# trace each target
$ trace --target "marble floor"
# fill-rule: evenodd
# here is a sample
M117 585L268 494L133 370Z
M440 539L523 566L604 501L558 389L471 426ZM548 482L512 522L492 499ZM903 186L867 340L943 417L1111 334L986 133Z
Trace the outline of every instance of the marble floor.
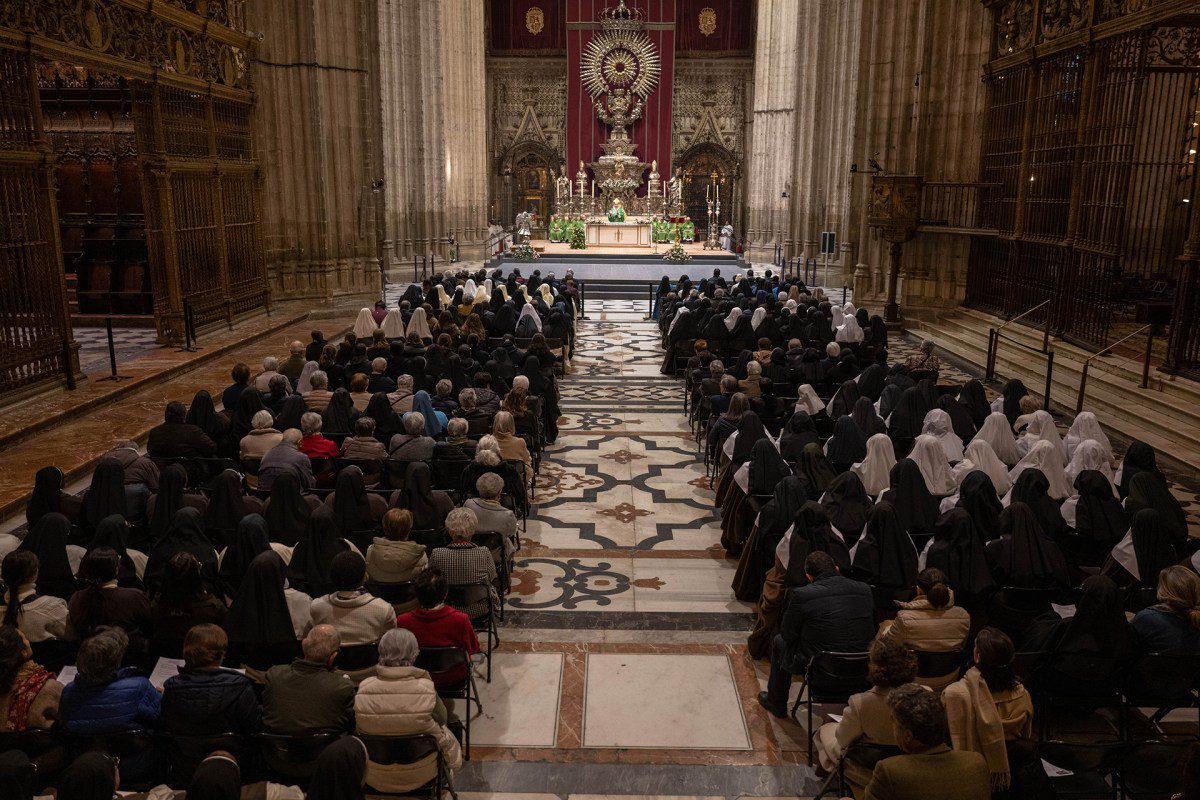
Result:
M644 320L645 302L589 301L589 321L582 321L573 372L562 381L561 435L544 459L537 487L537 509L524 532L491 683L479 682L484 712L473 719L472 759L454 778L461 798L721 798L806 796L818 786L795 726L768 718L754 698L766 679L764 668L747 657L744 640L752 622L751 607L734 599L730 587L734 566L719 546L720 529L701 461L683 418L680 383L658 373L661 356L654 322Z

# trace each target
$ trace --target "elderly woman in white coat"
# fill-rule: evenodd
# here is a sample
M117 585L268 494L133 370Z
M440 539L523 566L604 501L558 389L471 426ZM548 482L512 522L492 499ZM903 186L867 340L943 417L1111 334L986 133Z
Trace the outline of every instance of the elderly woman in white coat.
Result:
M397 736L428 734L435 738L448 769L458 769L462 763L461 751L455 738L446 727L448 713L428 673L412 665L420 649L414 635L406 629L394 629L386 632L379 642L379 661L375 676L362 681L355 698L355 716L358 733L366 735ZM432 756L413 764L381 764L367 762L367 784L383 793L404 793L419 787L436 777L437 759Z

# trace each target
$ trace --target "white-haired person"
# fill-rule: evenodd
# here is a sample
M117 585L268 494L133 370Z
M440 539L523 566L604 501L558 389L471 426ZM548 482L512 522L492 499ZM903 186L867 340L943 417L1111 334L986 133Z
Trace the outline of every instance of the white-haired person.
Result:
M478 531L493 531L503 535L505 546L505 556L510 558L518 546L517 520L515 514L499 502L504 488L504 478L493 472L486 472L477 479L476 484L478 496L466 499L462 507L470 510L476 515Z
M258 410L251 419L252 428L249 433L241 439L239 446L239 458L244 459L261 459L282 440L284 434L273 427L274 419L270 411L264 410Z
M259 375L255 377L252 383L254 388L260 392L265 394L269 391L271 378L280 375L278 359L272 356L264 357L262 364L263 370Z
M394 629L385 633L379 642L379 660L375 675L363 681L355 697L354 706L357 733L370 736L399 736L427 734L435 737L446 765L451 770L461 767L462 757L457 741L446 727L449 715L427 671L413 666L420 649L416 637L407 629ZM432 755L412 764L380 764L368 761L366 779L372 789L386 793L403 793L418 788L437 776L438 758Z
M459 508L451 511L446 517L445 526L451 541L449 545L434 549L429 560L430 567L440 570L451 587L487 584L488 596L459 609L473 619L485 618L490 606L495 610L499 610L499 598L494 584L498 574L491 553L486 547L473 544L471 540L477 529L478 521L474 512L465 508Z

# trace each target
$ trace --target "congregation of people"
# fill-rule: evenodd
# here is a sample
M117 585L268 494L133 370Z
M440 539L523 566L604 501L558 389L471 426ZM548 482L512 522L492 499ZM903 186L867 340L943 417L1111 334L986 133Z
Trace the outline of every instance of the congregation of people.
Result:
M167 785L216 799L260 779L298 784L273 796L349 800L365 791L403 792L449 778L469 754L469 727L445 698L472 697L475 673L489 663L522 521L530 510L540 452L557 437L558 376L569 367L579 300L574 280L462 271L409 286L394 308L362 309L351 333L335 344L314 330L311 343L292 342L286 357L264 357L261 372L239 362L224 392L167 403L162 423L149 432L144 453L133 440L120 442L99 461L84 492L70 495L57 467L41 468L26 509L27 529L0 537L3 602L0 636L0 751L0 775L29 777L29 792L55 786L60 798L86 798L109 800L118 787ZM319 742L302 774L282 773L264 744L271 736ZM378 739L425 736L437 746L412 761L380 761ZM162 658L181 662L154 682Z
M686 411L710 472L725 552L737 562L732 592L757 610L748 646L752 658L770 660L769 681L758 702L780 719L804 704L813 763L856 797L941 799L1050 796L1038 745L1060 721L1046 709L1066 706L1081 714L1123 704L1164 710L1194 704L1195 658L1200 652L1200 548L1150 446L1135 440L1119 455L1092 412L1081 411L1062 432L1053 415L1015 379L991 400L980 380L950 381L932 340L908 346L876 315L769 272L724 279L718 271L696 284L662 278L653 307L665 351L662 372L686 380ZM830 722L813 721L814 704L840 705ZM1123 723L1113 733L1125 745L1137 742ZM1148 722L1147 739L1157 735L1161 713ZM803 698L787 707L799 681Z

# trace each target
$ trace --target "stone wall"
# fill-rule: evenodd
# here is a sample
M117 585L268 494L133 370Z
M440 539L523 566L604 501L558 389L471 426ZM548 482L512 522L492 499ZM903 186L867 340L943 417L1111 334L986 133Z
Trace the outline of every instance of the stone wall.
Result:
M877 238L866 222L871 183L867 162L872 156L891 174L922 174L927 180L976 182L984 90L981 77L989 46L987 11L978 2L936 3L925 0L813 0L804 4L785 0L759 0L748 235L754 261L771 261L778 243L789 257L818 257L821 230L837 231L840 248L830 267L830 285L855 285L857 295L873 300L886 293L887 243ZM965 235L922 233L904 248L905 276L900 288L905 302L941 304L961 298L968 244ZM851 175L851 163L858 163L859 173Z

